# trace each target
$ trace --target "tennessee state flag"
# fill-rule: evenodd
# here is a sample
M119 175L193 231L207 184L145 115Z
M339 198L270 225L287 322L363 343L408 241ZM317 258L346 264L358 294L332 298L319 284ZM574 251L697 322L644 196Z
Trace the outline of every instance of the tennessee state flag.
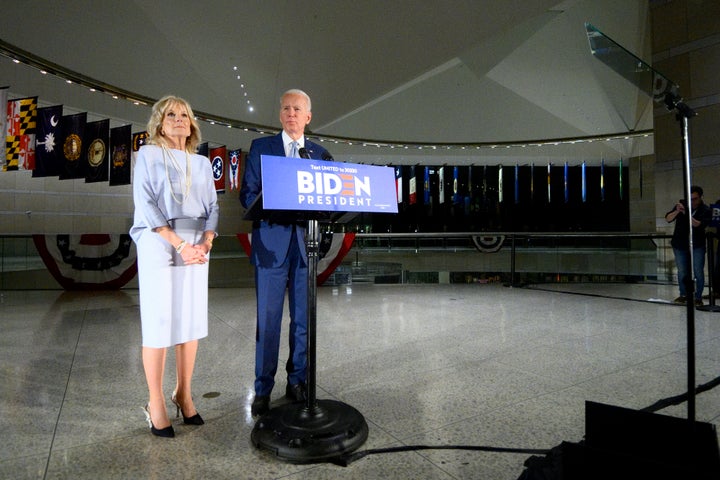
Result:
M215 148L209 150L209 158L211 163L213 176L215 187L217 193L225 193L225 169L227 154L226 146L223 146Z

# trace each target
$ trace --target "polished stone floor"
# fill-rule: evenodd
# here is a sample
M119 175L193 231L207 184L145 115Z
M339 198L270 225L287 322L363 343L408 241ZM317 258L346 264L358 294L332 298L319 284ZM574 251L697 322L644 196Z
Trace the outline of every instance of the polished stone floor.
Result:
M664 302L675 297L675 289L666 285L557 285L539 288L510 288L498 284L362 286L321 287L318 292L317 367L317 398L340 400L362 412L370 433L361 450L410 445L447 446L486 446L519 449L550 449L563 441L578 442L584 435L584 402L588 400L639 409L687 390L686 309ZM0 432L0 479L368 479L516 479L523 471L527 453L435 449L369 455L345 467L324 463L300 464L287 462L254 447L250 440L254 422L248 409L253 397L254 289L210 289L210 335L201 342L194 383L195 404L207 422L203 427L187 426L175 420L176 438L164 439L151 436L141 410L147 395L140 357L140 331L137 290L102 292L0 291ZM696 383L703 384L720 375L720 312L696 311ZM720 426L720 387L696 396L696 420ZM272 407L283 404L285 377L279 372ZM166 376L167 404L174 381L174 357L169 354ZM683 403L657 413L685 418L688 406Z

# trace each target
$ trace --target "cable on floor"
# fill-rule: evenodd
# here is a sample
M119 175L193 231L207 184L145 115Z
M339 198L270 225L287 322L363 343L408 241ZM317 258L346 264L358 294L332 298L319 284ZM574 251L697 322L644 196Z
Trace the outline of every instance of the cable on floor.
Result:
M361 451L348 453L330 460L333 464L345 467L349 466L353 462L372 454L393 453L409 451L426 450L463 450L513 453L532 454L545 455L549 453L550 449L526 449L480 446L456 445L437 446L425 445L407 445L409 446L392 447L386 448L365 450Z

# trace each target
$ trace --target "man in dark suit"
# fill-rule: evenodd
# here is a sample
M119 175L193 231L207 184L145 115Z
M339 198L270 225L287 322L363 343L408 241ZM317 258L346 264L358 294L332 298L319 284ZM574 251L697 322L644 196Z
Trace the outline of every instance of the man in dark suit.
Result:
M283 306L286 288L288 292L290 318L289 339L289 356L286 364L287 378L286 396L293 401L304 401L306 394L307 341L307 258L305 246L305 226L301 223L278 223L261 220L253 223L251 261L255 268L255 276L257 307L255 380L255 396L251 408L252 416L264 415L269 409L270 397L277 369ZM281 96L279 117L283 128L282 132L274 136L260 138L253 141L248 154L240 194L240 201L246 209L262 191L260 156L265 155L299 157L302 148L306 151L310 158L321 159L326 149L304 138L304 130L311 120L311 100L304 91L293 89L286 92Z

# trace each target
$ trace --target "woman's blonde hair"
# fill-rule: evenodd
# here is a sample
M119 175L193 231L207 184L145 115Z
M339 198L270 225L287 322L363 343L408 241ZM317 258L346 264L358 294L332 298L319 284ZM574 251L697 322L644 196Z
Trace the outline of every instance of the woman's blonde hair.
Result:
M199 126L189 103L185 100L179 97L172 95L167 95L160 99L153 105L151 114L146 127L148 134L147 144L162 145L168 146L167 142L162 133L162 125L164 117L167 111L174 106L179 105L183 106L187 111L190 123L190 135L186 140L185 150L190 153L195 153L197 148L201 141L201 135Z

